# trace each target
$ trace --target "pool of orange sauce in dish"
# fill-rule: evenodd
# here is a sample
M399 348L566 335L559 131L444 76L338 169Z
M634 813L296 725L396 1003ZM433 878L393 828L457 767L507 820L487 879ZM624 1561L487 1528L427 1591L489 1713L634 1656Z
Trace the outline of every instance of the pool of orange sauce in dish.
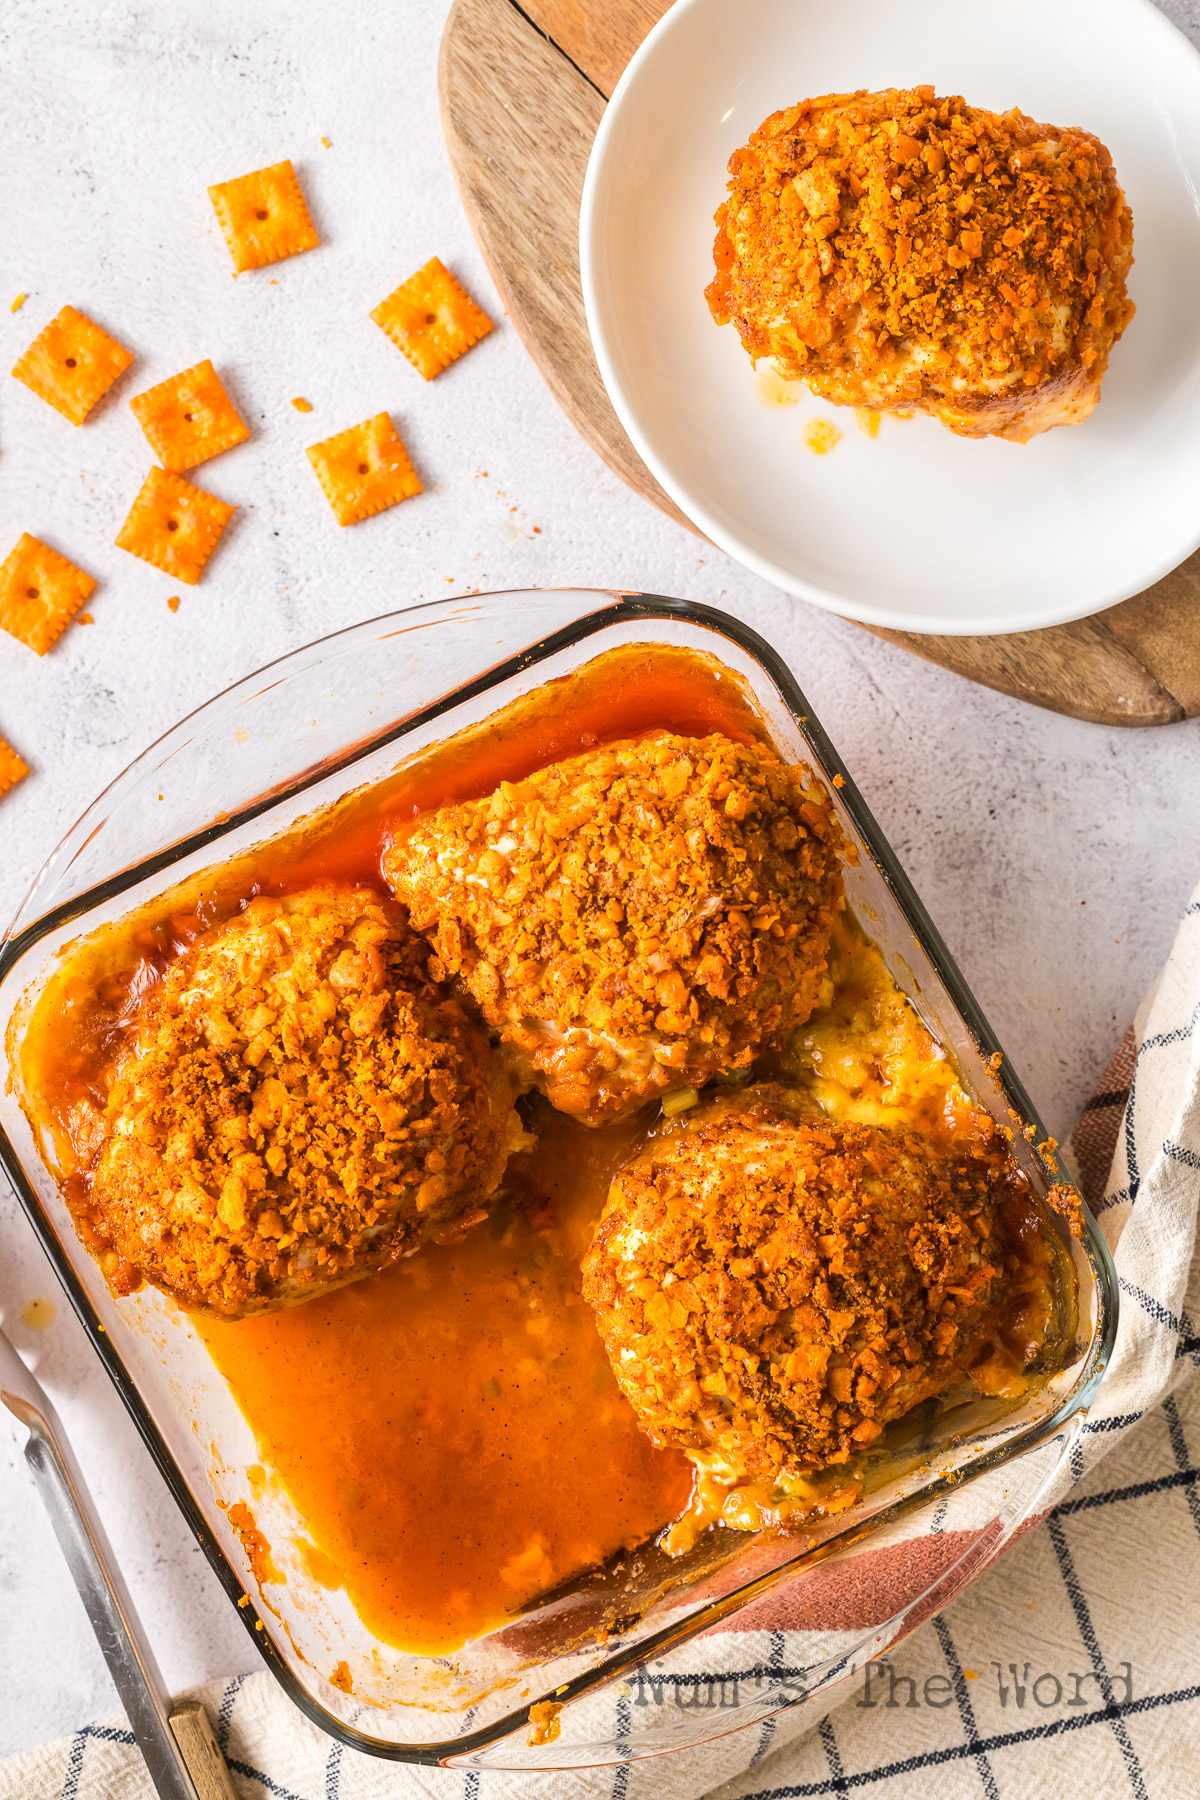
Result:
M514 1607L574 1574L650 1537L685 1507L690 1493L690 1465L678 1454L653 1448L613 1380L589 1311L579 1295L579 1267L612 1172L629 1154L629 1132L587 1131L546 1112L538 1151L512 1167L514 1200L456 1244L428 1247L383 1273L285 1311L239 1322L196 1321L255 1432L263 1456L280 1477L332 1568L322 1574L343 1584L365 1625L381 1639L424 1654L449 1650L501 1621Z

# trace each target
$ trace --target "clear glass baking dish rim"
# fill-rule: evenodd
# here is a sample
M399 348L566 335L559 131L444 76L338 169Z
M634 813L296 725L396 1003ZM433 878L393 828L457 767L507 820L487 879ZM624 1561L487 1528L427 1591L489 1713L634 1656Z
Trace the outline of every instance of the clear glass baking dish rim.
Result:
M0 983L40 938L393 742L559 652L571 650L611 625L673 618L730 641L761 665L828 772L839 774L838 794L903 916L984 1058L992 1058L998 1086L1012 1109L1037 1135L1041 1157L1055 1178L1074 1191L1075 1180L1049 1145L1047 1131L953 958L785 662L754 629L716 608L640 591L562 589L555 592L612 597L380 732L319 763L206 826L174 841L22 925L38 891L99 825L90 823L114 791L193 721L263 678L285 679L287 667L350 638L421 615L446 611L449 601L425 602L358 623L299 647L222 689L151 743L110 782L72 825L38 873L0 943ZM299 1683L219 1544L65 1254L7 1132L0 1124L0 1162L81 1323L208 1562L232 1600L258 1652L293 1703L316 1725L346 1746L384 1759L427 1766L457 1765L525 1725L526 1708L463 1738L419 1746L372 1737L333 1715ZM979 1458L964 1475L941 1477L872 1516L866 1527L845 1534L849 1543L936 1501L940 1495L1031 1453L1063 1433L1071 1441L1094 1399L1115 1342L1119 1303L1116 1271L1106 1242L1085 1202L1081 1204L1085 1254L1095 1276L1097 1319L1087 1364L1058 1409ZM698 1636L806 1565L803 1554L673 1625L668 1625L567 1684L562 1704L610 1686L648 1658ZM822 1561L844 1545L837 1535L818 1547ZM478 602L505 600L508 592L471 596Z

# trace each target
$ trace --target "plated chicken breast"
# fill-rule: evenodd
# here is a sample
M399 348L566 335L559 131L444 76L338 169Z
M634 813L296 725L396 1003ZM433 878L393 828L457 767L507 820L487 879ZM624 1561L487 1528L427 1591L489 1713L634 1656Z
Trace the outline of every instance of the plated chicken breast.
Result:
M142 1001L131 1046L112 1079L90 1199L90 1228L116 1262L116 1286L130 1289L144 1279L189 1305L235 1318L304 1298L379 1268L447 1229L482 1217L512 1149L526 1141L514 1108L515 1089L459 1000L438 990L428 975L428 950L392 903L365 889L343 892L322 888L277 899L261 897L198 940Z
M659 732L552 764L479 800L444 807L399 834L383 860L387 878L435 949L434 974L459 979L553 1105L593 1125L616 1119L671 1090L701 1085L722 1070L744 1069L765 1046L780 1044L812 1012L821 984L834 911L840 900L839 835L827 801L803 768L789 768L766 746Z
M1003 1289L1005 1249L993 1194L994 1169L979 1155L939 1153L922 1135L800 1114L780 1090L751 1091L703 1109L657 1137L616 1177L583 1267L583 1294L592 1307L617 1381L655 1442L681 1448L721 1482L775 1481L841 1463L876 1440L887 1423L962 1378L976 1349L984 1311Z
M733 322L753 360L773 357L779 371L834 403L882 411L923 410L960 435L1025 441L1054 426L1079 422L1096 406L1110 351L1134 313L1125 285L1132 259L1132 219L1106 147L1086 130L1039 124L1020 111L992 113L923 88L822 96L771 115L729 161L729 196L716 213L715 274L706 294L717 323Z

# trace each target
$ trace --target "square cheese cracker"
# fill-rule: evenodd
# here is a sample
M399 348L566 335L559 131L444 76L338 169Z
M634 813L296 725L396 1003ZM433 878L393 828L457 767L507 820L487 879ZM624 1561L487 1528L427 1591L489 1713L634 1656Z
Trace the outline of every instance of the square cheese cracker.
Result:
M0 797L6 793L29 772L29 767L22 757L2 738L0 738Z
M150 471L116 539L116 545L158 567L174 579L195 586L236 508L187 482L177 474L155 467Z
M205 360L131 399L129 403L163 469L181 473L248 439L249 431L228 396L210 360Z
M78 427L133 359L132 354L85 315L68 305L47 325L14 366L12 374Z
M318 246L319 239L291 161L285 161L207 189L238 273L253 270Z
M388 414L384 412L311 447L306 452L340 525L356 523L422 491L422 485Z
M438 259L434 257L369 314L427 381L432 379L493 329L492 323Z
M41 656L52 646L96 587L95 580L47 545L26 532L0 568L0 626Z

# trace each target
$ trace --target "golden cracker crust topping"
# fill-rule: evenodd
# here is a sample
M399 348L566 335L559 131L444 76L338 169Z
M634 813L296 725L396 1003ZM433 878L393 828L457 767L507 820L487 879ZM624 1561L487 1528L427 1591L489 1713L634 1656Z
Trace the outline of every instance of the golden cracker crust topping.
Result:
M132 1044L116 1069L104 1116L104 1141L91 1188L90 1225L117 1257L116 1285L127 1289L146 1279L188 1304L233 1317L306 1297L396 1259L465 1214L477 1216L500 1179L508 1151L519 1139L511 1085L494 1064L485 1032L429 979L427 948L392 903L369 891L319 889L280 898L257 897L236 917L209 932L171 966L141 1004Z
M769 1479L842 1462L877 1439L886 1423L960 1378L979 1337L975 1328L1003 1277L1004 1255L986 1156L941 1157L921 1135L806 1116L751 1089L735 1101L708 1108L655 1139L615 1180L583 1268L583 1294L593 1310L617 1380L655 1441L697 1455L721 1480Z
M619 1116L671 1089L703 1083L720 1070L747 1066L762 1048L780 1043L812 1012L823 975L832 920L841 895L840 838L829 803L803 768L789 768L766 746L656 732L555 763L482 799L442 808L399 834L384 858L384 874L435 948L434 974L458 978L474 997L491 1027L518 1052L555 1106L595 1124Z
M1132 260L1132 221L1105 145L1087 131L1040 124L1019 111L997 114L920 88L822 96L768 117L729 161L728 197L716 214L715 277L706 294L718 323L733 322L753 359L772 355L782 372L836 403L931 411L961 435L1001 435L1023 440L1073 408L1080 417L1094 404L1111 348L1134 313L1124 285Z

